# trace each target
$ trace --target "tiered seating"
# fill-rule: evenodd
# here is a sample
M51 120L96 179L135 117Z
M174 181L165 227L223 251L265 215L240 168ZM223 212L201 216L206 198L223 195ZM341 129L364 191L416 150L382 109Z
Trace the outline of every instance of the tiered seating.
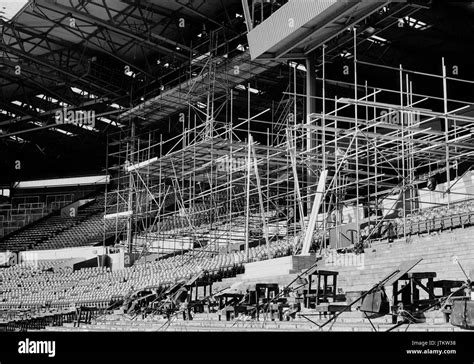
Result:
M64 248L86 245L96 243L102 241L104 236L108 237L111 233L115 231L116 225L115 221L103 219L103 213L97 213L80 223L54 236L48 240L47 247ZM119 230L124 227L125 222L121 220L118 225ZM38 248L42 249L44 247L40 245Z
M417 213L407 215L405 225L403 219L399 218L389 221L384 222L381 235L372 234L372 238L386 239L389 238L398 238L404 236L404 226L406 235L418 235L426 233L440 232L444 230L449 230L458 228L462 228L474 225L474 201L470 200L453 204L449 209L446 207L437 207L421 210Z
M105 196L100 195L91 203L79 208L78 216L74 217L61 217L58 212L5 239L0 242L1 249L8 250L19 251L31 249L53 249L73 247L93 244L102 241L104 234L107 238L116 228L115 221L104 221L103 216L103 209ZM123 228L124 221L119 221L119 229Z
M224 278L224 272L231 270L245 263L268 258L266 245L249 248L248 260L243 250L224 254L218 254L208 251L209 247L194 250L165 259L160 259L121 270L111 272L105 268L88 268L73 272L69 269L56 269L62 262L43 261L36 266L19 265L0 271L0 308L17 309L44 306L63 310L73 304L105 308L115 299L125 295L132 290L170 285L178 281L188 279L205 269L217 280ZM366 290L395 268L401 261L420 257L425 259L415 270L436 271L441 279L462 279L462 274L457 266L450 261L450 255L455 254L469 267L472 262L472 244L469 239L473 228L466 230L457 230L449 235L447 244L446 234L425 237L411 246L397 242L389 247L373 245L374 251L367 251L362 266L330 264L322 268L339 271L339 286L345 292ZM279 239L271 242L270 253L272 258L290 254L296 249L296 240ZM449 244L451 240L456 244Z
M64 261L51 262L46 260L38 265L17 265L0 271L0 307L26 308L30 307L45 306L64 308L72 304L85 304L104 307L115 297L124 295L132 289L169 285L183 279L188 279L204 270L216 276L216 279L246 262L244 251L225 254L215 254L204 249L195 250L169 258L137 265L121 270L111 272L105 268L88 268L73 272L69 269L54 269ZM282 240L272 242L271 249L273 255L290 253L291 244ZM253 261L266 258L266 247L258 246L249 249L249 261ZM45 272L45 268L54 270Z
M5 204L0 205L0 238L17 230L28 224L29 224L41 218L47 214L47 209L44 203L34 202L32 203L21 203L17 205Z
M325 260L326 265L321 265L321 269L334 270L339 272L338 281L338 287L346 291L365 291L392 272L404 261L423 259L412 271L417 272L437 272L437 279L454 280L464 280L465 276L459 266L454 262L454 257L457 257L467 272L474 267L474 244L472 238L474 227L470 227L466 229L459 229L439 234L414 237L408 242L402 241L396 241L388 245L387 241L372 243L371 247L365 249L364 254L360 256L352 255L338 262L332 258Z
M47 195L45 200L39 196L13 197L10 203L6 203L0 204L0 238L13 233L18 230L65 206L73 202L74 194L60 194L56 195Z
M45 240L61 231L69 228L75 223L75 219L71 218L61 218L57 214L39 222L26 229L15 234L2 242L2 248L12 250L26 250Z
M64 309L60 310L52 309L40 308L35 310L8 310L0 311L0 332L14 332L21 331L42 330L54 326L61 326L68 323L72 323L76 316L76 309Z

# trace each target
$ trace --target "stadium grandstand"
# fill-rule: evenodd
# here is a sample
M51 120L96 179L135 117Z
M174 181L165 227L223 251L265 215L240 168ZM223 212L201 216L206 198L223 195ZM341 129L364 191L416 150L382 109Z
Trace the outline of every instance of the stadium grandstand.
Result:
M407 1L375 0L141 0L0 0L0 169L0 332L225 331L351 331L399 331L460 332L474 329L474 170L474 67L474 3L469 1L413 0Z

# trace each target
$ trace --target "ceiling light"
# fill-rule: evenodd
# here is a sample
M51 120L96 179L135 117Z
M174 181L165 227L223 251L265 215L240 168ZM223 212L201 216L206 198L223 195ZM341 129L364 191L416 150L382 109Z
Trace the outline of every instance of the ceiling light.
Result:
M117 109L122 109L124 108L116 103L113 103L109 105L111 107Z
M420 30L425 30L431 27L431 25L427 25L427 24L417 19L407 16L403 19L400 19L400 23L401 22L405 21L411 27Z
M60 101L53 97L47 96L43 94L39 94L35 96L40 99L54 104L58 104L63 107L68 107L72 105L70 105L64 102Z
M10 139L16 142L21 143L26 143L27 141L20 137L16 136L9 136Z
M71 87L71 89L73 92L82 96L84 96L95 99L99 97L97 96L79 88L75 87Z
M72 137L77 135L75 134L58 128L54 128L54 127L50 129L50 130Z
M134 78L136 77L136 73L131 70L127 70L129 71L125 71L125 75L126 75L130 77Z
M373 35L366 39L374 43L377 43L383 45L387 43L389 43L387 39L380 37L376 35Z
M254 94L258 94L262 93L262 91L251 87L248 88L243 85L238 85L234 88L241 90L247 90L252 93Z
M291 61L288 64L290 67L295 68L302 71L306 72L307 69L306 68L304 65Z
M103 117L99 117L98 120L105 123L122 128L123 127L125 127L126 126L116 121Z
M11 117L15 117L18 116L14 113L6 111L7 110L0 109L0 114L1 114Z

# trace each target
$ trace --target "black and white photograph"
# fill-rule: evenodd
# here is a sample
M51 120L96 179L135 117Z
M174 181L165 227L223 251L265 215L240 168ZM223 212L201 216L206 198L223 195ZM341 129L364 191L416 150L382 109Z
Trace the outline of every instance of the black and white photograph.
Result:
M371 361L474 363L474 1L415 0L0 0L0 364L20 363L117 362L207 360L284 360L281 354L288 353L293 360Z

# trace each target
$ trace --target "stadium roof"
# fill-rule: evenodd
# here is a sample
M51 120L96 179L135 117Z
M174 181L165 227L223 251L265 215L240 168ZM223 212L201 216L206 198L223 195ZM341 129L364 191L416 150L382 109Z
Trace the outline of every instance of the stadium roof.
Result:
M246 56L247 50L246 30L240 0L91 0L37 0L33 1L2 1L2 9L0 55L0 152L2 156L2 169L12 172L12 160L23 160L24 171L42 178L56 174L70 175L74 169L95 173L104 169L107 138L107 132L118 132L135 116L140 127L163 128L163 134L180 133L181 127L174 118L180 107L187 110L188 104L171 92L188 83L205 68L206 58L211 47L223 61L237 59L247 65L248 72L240 79L231 80L235 91L235 117L246 117L247 99L244 85L248 82L258 91L251 106L258 111L271 105L272 100L279 100L292 78L292 67L276 62L258 65L260 71L252 72L253 65ZM463 78L474 79L473 54L470 50L474 37L473 3L418 0L409 2L395 2L371 16L359 25L358 40L359 60L397 67L401 64L406 68L436 73L440 73L440 57L445 56L448 66L459 65ZM328 78L349 84L354 80L341 77L340 66L351 63L352 34L349 30L328 43L326 69ZM95 111L96 121L95 126L57 125L54 120L56 110L64 108ZM394 82L390 71L372 74L360 70L359 78L379 87ZM441 85L421 84L421 88L440 91ZM301 59L288 63L302 70ZM160 102L161 95L171 95L165 102ZM304 71L300 71L299 78L304 79ZM201 96L206 88L198 88ZM405 26L398 27L401 19Z

